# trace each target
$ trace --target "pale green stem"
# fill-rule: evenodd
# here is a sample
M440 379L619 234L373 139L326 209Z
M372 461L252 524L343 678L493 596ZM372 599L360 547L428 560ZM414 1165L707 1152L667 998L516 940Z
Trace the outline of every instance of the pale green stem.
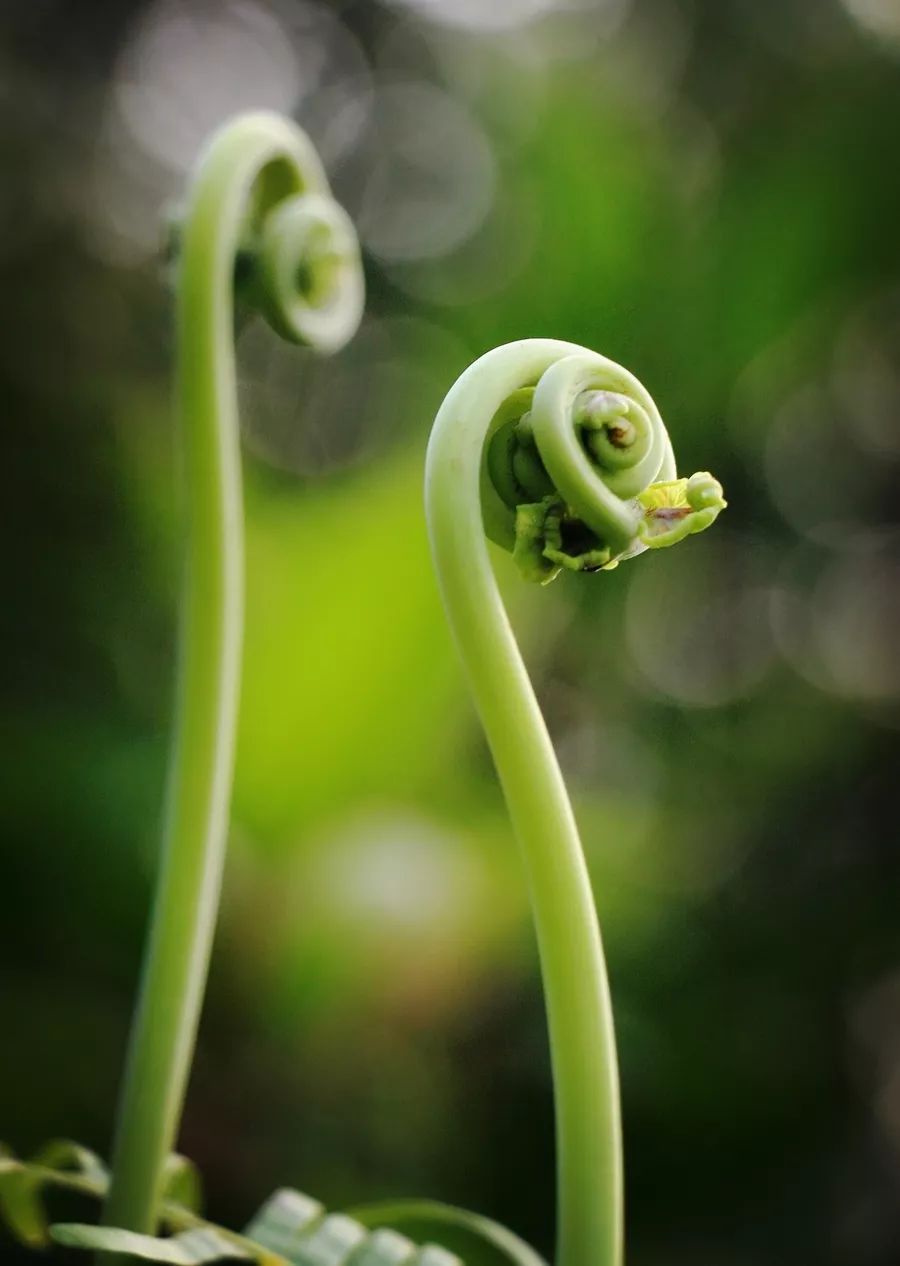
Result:
M537 933L547 1007L556 1101L558 1168L558 1266L618 1266L622 1258L623 1216L623 1173L618 1072L611 1001L600 933L589 877L572 810L550 740L493 576L482 524L479 478L488 423L503 401L524 384L533 383L562 355L584 353L582 348L552 340L529 340L488 354L461 376L439 411L429 447L426 474L426 504L431 542L443 598L494 758L526 866Z
M180 240L177 310L177 417L184 457L187 523L185 584L182 609L175 737L168 781L163 850L139 1000L132 1031L113 1150L111 1187L103 1216L104 1224L144 1233L155 1231L165 1160L174 1146L192 1059L217 914L226 842L238 703L243 614L243 519L233 337L233 278L235 258L251 199L257 215L277 203L311 190L313 213L319 217L328 187L314 151L302 132L273 115L256 114L238 120L215 138L197 168ZM301 337L297 311L274 314L290 337ZM362 296L355 279L354 303Z

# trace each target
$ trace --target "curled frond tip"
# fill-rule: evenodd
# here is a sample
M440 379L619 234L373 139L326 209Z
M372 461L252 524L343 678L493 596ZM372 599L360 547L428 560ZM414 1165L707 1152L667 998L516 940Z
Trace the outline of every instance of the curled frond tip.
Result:
M592 572L610 569L645 550L669 546L710 526L726 504L720 483L707 471L678 479L669 434L649 393L627 370L597 354L568 344L557 344L561 351L537 377L506 394L488 422L482 474L482 503L487 534L511 551L524 577L546 584L563 570ZM494 370L490 359L529 345L527 340L483 357L485 378Z

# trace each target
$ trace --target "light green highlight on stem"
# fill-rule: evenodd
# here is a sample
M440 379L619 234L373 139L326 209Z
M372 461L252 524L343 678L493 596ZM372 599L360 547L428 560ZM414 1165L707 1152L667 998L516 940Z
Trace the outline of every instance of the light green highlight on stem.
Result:
M240 117L214 136L196 168L178 241L176 406L186 485L186 569L181 617L175 736L168 779L163 848L139 1000L132 1030L113 1150L111 1186L103 1224L143 1233L155 1231L165 1162L175 1142L195 1043L219 901L232 781L243 622L243 516L233 334L235 261L239 248L251 267L241 292L284 336L329 351L341 345L354 333L362 313L363 285L356 240L345 214L333 203L320 161L304 132L276 115L260 113ZM305 261L314 284L302 289L299 272ZM311 243L310 259L304 260L304 243ZM328 275L316 275L321 260Z

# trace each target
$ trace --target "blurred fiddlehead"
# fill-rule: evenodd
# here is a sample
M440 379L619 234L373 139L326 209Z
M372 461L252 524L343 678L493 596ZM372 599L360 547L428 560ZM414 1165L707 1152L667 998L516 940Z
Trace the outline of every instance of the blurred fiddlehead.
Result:
M494 578L484 533L512 552L525 576L545 583L563 570L604 570L647 549L669 545L710 525L725 504L720 485L706 473L678 480L669 435L649 394L630 373L602 356L573 344L534 338L494 349L468 368L447 395L434 424L426 463L426 509L433 556L445 605L495 761L527 869L546 996L557 1110L558 1202L558 1266L618 1266L622 1258L623 1187L618 1072L611 1002L600 932L583 851L562 776Z
M233 767L243 616L243 519L234 346L234 318L259 310L281 336L330 353L351 338L362 315L363 284L358 245L351 222L332 198L321 163L306 135L290 121L265 112L238 117L214 136L196 165L184 212L174 232L177 343L176 398L186 480L186 570L182 608L176 727L168 784L163 853L142 980L120 1105L105 1223L143 1233L155 1228L164 1168L176 1134L197 1029L219 899Z

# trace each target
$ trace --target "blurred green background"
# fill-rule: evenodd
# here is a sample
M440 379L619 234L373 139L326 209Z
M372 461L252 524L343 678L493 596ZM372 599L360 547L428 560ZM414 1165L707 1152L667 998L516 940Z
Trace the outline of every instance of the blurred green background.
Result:
M204 136L238 109L260 105L293 113L311 133L365 243L370 303L359 338L330 362L281 344L262 326L246 330L240 352L247 457L248 619L240 744L224 909L181 1144L204 1170L212 1214L238 1225L276 1185L297 1185L334 1205L397 1194L430 1194L493 1214L549 1252L553 1218L552 1108L541 997L519 858L444 624L427 556L420 492L423 453L433 413L457 373L489 346L531 334L575 339L627 364L656 396L684 471L709 468L723 480L731 507L710 534L596 577L564 577L545 592L521 585L507 557L496 560L577 806L607 941L621 1050L633 1266L889 1266L900 1259L900 867L896 811L900 718L898 472L900 453L900 12L893 0L411 0L319 6L300 0L6 1L0 26L3 483L7 517L2 660L5 682L0 910L0 1135L22 1153L61 1133L106 1152L154 867L171 706L181 518L169 392L172 308L159 254L160 222ZM2 1261L31 1261L4 1242Z

